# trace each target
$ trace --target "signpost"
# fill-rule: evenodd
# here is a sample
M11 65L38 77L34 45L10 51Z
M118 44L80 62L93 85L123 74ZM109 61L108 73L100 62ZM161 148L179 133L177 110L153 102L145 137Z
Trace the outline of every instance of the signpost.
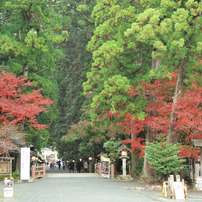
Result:
M10 179L5 178L4 181L4 197L13 197L13 188L14 182L13 184L13 179L14 178Z
M108 178L110 178L110 158L101 157L101 177Z
M9 175L10 173L10 179L12 176L12 160L14 160L14 157L0 157L0 176L3 175Z
M20 177L21 181L24 180L28 180L29 182L30 178L30 148L26 147L27 148L21 148L21 160L20 173Z
M14 160L14 157L0 157L0 176L2 175L6 176L10 175L10 179L6 178L4 180L4 197L13 197L13 188L14 182L12 176L12 160Z

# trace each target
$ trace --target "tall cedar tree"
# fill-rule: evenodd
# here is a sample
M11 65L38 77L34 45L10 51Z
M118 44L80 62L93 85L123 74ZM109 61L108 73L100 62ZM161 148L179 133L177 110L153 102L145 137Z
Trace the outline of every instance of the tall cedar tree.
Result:
M57 90L58 86L55 77L55 72L56 62L60 60L63 54L59 49L55 47L55 44L59 44L67 39L68 33L63 28L63 20L61 15L55 12L56 2L54 1L38 0L28 0L24 1L10 0L1 0L0 3L1 16L0 21L0 62L1 68L8 72L12 72L18 76L22 75L29 78L33 83L33 89L37 89L42 88L41 93L51 99L56 101L52 108L48 109L48 113L42 113L37 117L40 123L50 124L57 117L57 110L56 106L57 100ZM32 134L33 140L32 144L34 144L37 140L39 144L35 145L39 150L41 146L39 142L43 142L46 133L46 139L50 136L49 130L39 131L31 130L26 128L27 132ZM39 136L43 133L43 137Z

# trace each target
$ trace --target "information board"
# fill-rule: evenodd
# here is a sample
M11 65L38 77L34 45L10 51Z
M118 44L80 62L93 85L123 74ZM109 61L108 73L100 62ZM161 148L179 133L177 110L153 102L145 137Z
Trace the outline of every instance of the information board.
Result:
M175 195L175 199L185 199L184 190L183 183L181 182L173 182L173 186Z
M101 157L101 177L110 178L110 158Z
M21 159L20 174L20 179L23 180L30 180L30 148L21 148Z
M10 161L0 161L0 173L10 173Z

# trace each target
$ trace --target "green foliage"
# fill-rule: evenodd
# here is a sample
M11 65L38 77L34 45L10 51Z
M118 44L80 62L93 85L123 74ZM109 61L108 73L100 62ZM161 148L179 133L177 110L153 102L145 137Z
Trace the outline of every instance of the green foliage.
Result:
M142 172L143 165L144 159L142 158L140 159L136 162L136 165L132 165L135 167L133 169L135 174L137 175L135 176L140 176Z
M68 33L63 27L63 16L55 11L56 7L54 1L42 1L30 0L22 1L10 0L6 1L2 0L0 4L1 15L0 30L0 63L6 71L11 71L20 76L28 77L33 83L33 88L36 89L42 88L42 95L56 101L52 108L47 109L48 113L47 114L43 113L39 115L39 122L49 124L56 118L57 112L56 106L57 102L57 96L58 86L55 78L56 64L63 56L63 54L60 49L56 47L56 44L66 41L68 37ZM33 131L30 133L34 136L29 138L35 146L39 149L47 143L47 138L51 136L48 131ZM26 127L25 130L30 131Z
M115 138L111 138L110 140L106 141L103 145L103 146L107 152L110 159L115 161L120 155L118 151L117 151L121 144L120 145L120 140L116 140Z
M64 54L63 60L57 63L57 70L55 76L57 80L58 86L58 100L56 104L58 111L58 118L52 123L51 127L54 134L53 142L58 142L58 147L60 147L60 138L65 135L66 135L72 124L79 122L82 113L81 108L84 102L84 97L82 91L82 84L86 79L86 71L91 63L91 55L86 49L87 44L90 39L93 28L90 15L92 9L95 1L85 1L85 4L83 1L67 0L62 1L58 1L55 6L55 10L63 16L63 20L64 28L68 30L69 36L68 41L64 42L58 46Z
M91 16L94 18L94 23L96 28L90 42L88 44L87 49L92 52L93 59L92 68L87 74L87 81L83 83L84 95L89 99L90 109L88 105L88 112L90 116L90 119L94 124L102 126L103 125L108 126L115 121L105 118L104 113L105 111L109 111L113 113L118 112L122 115L128 112L133 114L135 113L139 113L143 103L138 102L138 106L134 104L134 99L131 99L130 92L131 85L137 85L139 81L143 79L145 73L148 66L147 60L142 58L147 55L146 51L142 51L143 46L139 47L140 43L135 43L136 47L130 44L134 43L129 38L124 35L124 32L130 27L132 22L135 20L136 4L125 0L121 1L105 1L99 0L94 8Z
M87 159L90 155L95 157L101 152L103 143L106 139L106 138L103 132L97 128L92 128L90 122L86 121L82 121L84 122L78 122L77 124L73 124L67 134L61 138L60 144L58 144L58 148L60 157L67 160L76 159L80 158Z
M177 144L166 144L166 137L159 136L159 137L155 138L158 140L154 143L148 143L145 148L146 156L151 167L152 168L154 169L158 177L160 177L177 172L184 168L185 167L181 164L185 161L178 155L180 152L180 151Z
M16 171L14 172L12 172L12 176L14 179L18 179L19 181L20 177L20 173ZM7 176L0 176L0 180L2 180L2 181L6 178L10 178L10 175L5 175Z
M161 71L165 75L166 72L173 71L179 64L181 59L182 59L191 54L193 58L189 58L188 66L191 66L192 61L196 59L193 56L200 55L201 51L200 46L200 24L201 18L200 14L201 2L195 1L188 1L185 3L181 1L153 0L149 1L145 0L141 2L143 3L145 9L137 15L137 17L131 27L125 33L125 35L133 37L133 40L146 44L151 45L152 59L161 58L162 67L158 69L157 72Z
M27 128L26 132L31 135L28 135L27 137L27 141L32 143L34 145L34 149L37 151L40 151L40 149L47 146L49 138L50 138L50 133L49 131L45 129L41 130L35 130L31 128Z
M20 173L16 171L12 173L12 177L15 179L20 179Z

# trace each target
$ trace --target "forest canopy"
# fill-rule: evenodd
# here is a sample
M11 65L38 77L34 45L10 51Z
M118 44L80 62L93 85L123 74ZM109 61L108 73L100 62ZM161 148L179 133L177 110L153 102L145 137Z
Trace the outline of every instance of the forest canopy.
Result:
M0 5L0 52L1 84L2 88L0 94L0 120L1 126L10 121L17 127L23 119L23 126L20 130L29 134L28 141L38 149L45 146L54 146L59 152L60 158L66 160L82 158L86 159L91 155L95 160L101 152L108 156L117 156L115 149L119 144L126 144L131 150L131 172L137 171L138 162L144 161L141 170L142 177L151 178L151 172L146 155L150 150L147 146L153 145L159 137L164 136L162 142L157 144L166 146L172 144L177 157L187 159L198 159L198 149L194 147L192 139L202 139L201 134L201 93L202 87L201 78L201 16L202 2L198 0L139 0L135 1L121 0L89 0L81 1L77 0L43 1L28 0L24 1L10 0L1 0ZM4 101L10 98L10 102Z

